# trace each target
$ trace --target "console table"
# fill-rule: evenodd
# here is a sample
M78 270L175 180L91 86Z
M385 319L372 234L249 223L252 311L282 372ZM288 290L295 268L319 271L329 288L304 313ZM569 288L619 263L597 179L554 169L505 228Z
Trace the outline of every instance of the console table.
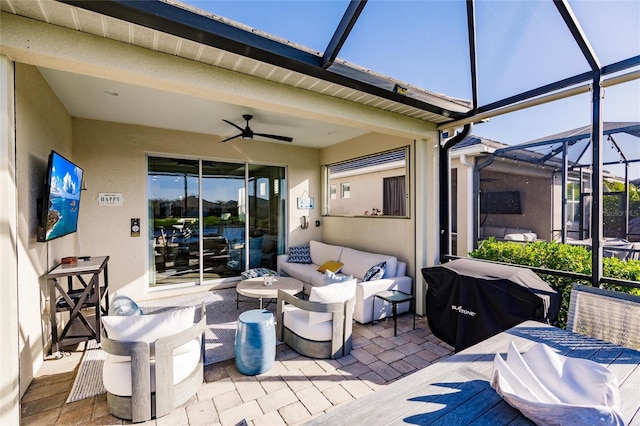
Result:
M108 264L109 256L100 256L82 260L72 264L59 264L49 271L46 276L48 281L50 301L50 316L52 335L52 342L51 353L57 358L61 357L59 348L65 340L83 341L84 340L95 339L100 343L101 327L101 315L108 312ZM66 311L70 312L68 322L58 336L57 313ZM94 321L81 310L94 307ZM69 334L72 327L76 329L82 329L80 334ZM66 276L68 282L65 287L62 282ZM82 287L74 286L74 281L79 282ZM101 273L103 277L102 284L100 280Z

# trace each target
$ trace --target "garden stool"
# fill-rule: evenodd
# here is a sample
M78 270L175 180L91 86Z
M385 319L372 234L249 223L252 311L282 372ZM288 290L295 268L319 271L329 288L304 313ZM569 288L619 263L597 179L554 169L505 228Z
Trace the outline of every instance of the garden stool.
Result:
M250 310L239 315L235 340L235 358L236 366L239 372L245 375L255 375L263 373L269 370L272 366L275 360L276 339L275 334L275 320L273 314L267 310Z

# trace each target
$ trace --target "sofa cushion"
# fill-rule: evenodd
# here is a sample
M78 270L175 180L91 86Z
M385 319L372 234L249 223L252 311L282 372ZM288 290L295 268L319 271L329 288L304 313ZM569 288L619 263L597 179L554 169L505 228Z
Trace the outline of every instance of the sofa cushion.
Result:
M384 275L385 278L396 276L397 264L397 259L395 256L391 256L360 251L345 247L342 251L341 257L339 259L344 265L341 272L345 274L352 275L361 280L363 279L367 271L373 266L382 262L386 262L386 267Z
M313 262L310 255L310 245L303 245L301 246L296 246L290 247L289 252L289 256L287 261L290 263L298 263L309 264Z
M281 272L282 272L303 282L304 283L312 283L312 277L318 276L322 279L322 274L318 273L317 269L317 265L313 264L291 263L283 262L281 265Z
M481 227L481 238L487 238L491 237L500 238L500 239L504 237L506 228L505 227L483 226L485 227Z
M328 261L336 261L340 260L341 253L343 248L340 246L331 245L316 241L312 240L310 241L311 261L316 265L322 265Z
M302 310L291 305L286 305L283 314L283 325L297 335L309 340L318 341L331 341L333 332L331 321L325 321L318 323L311 327L309 323L308 311Z
M114 316L123 316L142 315L143 313L137 303L127 296L121 295L116 293L109 306L108 315Z
M531 233L534 232L530 229L522 228L507 228L509 227L505 228L504 235L511 234Z
M336 273L340 271L343 265L341 262L335 261L327 261L318 268L318 272L325 273L326 271L330 271L334 273Z
M131 396L131 362L122 362L119 356L108 355L103 365L103 383L106 390L113 394L121 396ZM200 340L196 339L189 342L181 347L187 347L184 352L177 354L174 351L173 364L173 382L176 384L183 380L191 374L198 364L200 357ZM150 363L151 375L150 380L151 392L155 391L156 382L155 377L155 362L153 359Z
M384 275L386 267L386 262L382 262L373 266L366 272L364 278L363 276L363 281L373 281L382 279Z
M506 241L517 241L532 242L537 240L537 234L533 233L530 233L524 232L522 233L513 233L505 234L504 239Z
M241 279L244 280L254 278L262 277L266 275L277 275L277 272L268 268L254 268L242 272L241 275Z
M356 280L352 278L346 280L320 287L312 287L309 297L310 302L330 303L343 302L348 300L355 296L356 290ZM308 319L309 325L314 325L326 321L331 321L333 316L331 313L321 312L308 312Z

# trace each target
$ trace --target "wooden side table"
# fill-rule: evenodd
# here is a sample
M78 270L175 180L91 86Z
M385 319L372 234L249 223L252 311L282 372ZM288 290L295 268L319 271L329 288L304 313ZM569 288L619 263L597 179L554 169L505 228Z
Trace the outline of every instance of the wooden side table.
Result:
M394 336L397 336L397 304L401 303L410 302L411 306L410 311L413 311L413 329L415 330L416 327L415 322L415 308L413 307L413 303L415 299L413 295L403 292L395 290L387 290L375 294L373 298L373 306L372 315L376 315L375 314L375 301L377 297L387 302L392 304L392 312L394 323ZM374 316L372 316L372 326L375 322Z
M101 321L101 315L108 312L108 275L107 264L110 256L100 256L78 261L74 264L59 264L47 273L46 277L49 285L50 309L50 316L52 335L52 343L51 352L57 359L61 358L60 347L65 339L80 341L84 340L95 339L100 343ZM70 311L69 320L61 332L58 336L57 317L57 312ZM71 325L80 323L86 331L84 334L68 335ZM81 310L94 307L95 313L95 322L91 323L89 318ZM73 277L81 284L82 288L74 288ZM66 288L59 281L66 276L67 284ZM99 278L102 273L103 279L102 285ZM85 276L90 277L87 283Z

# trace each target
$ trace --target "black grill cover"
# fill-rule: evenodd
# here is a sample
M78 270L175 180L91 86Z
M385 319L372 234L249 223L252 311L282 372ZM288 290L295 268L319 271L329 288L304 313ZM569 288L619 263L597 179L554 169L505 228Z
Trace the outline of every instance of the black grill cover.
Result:
M556 291L529 269L512 266L487 263L468 259L459 259L441 265L422 269L422 273L428 285L426 300L426 311L429 325L434 335L459 351L512 327L526 320L535 320L552 324L556 324L560 303L560 297Z

